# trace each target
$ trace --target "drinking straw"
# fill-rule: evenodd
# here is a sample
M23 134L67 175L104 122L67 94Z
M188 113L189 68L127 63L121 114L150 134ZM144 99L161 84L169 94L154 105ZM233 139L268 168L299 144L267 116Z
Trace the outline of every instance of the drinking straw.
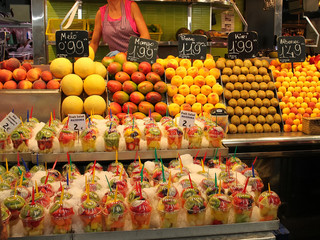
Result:
M37 165L38 167L39 165L39 154L38 152L36 157Z
M17 166L20 166L20 159L19 152L17 152Z
M142 165L141 160L139 155L138 157L140 170L142 167Z
M64 193L64 188L62 185L61 188L62 186L61 190L61 194L59 204L62 205L63 201L62 203L63 199Z
M217 188L217 176L215 172L215 188Z
M198 155L200 151L199 149L194 158L194 162L195 162Z
M92 176L92 181L93 185L95 182L94 178L95 180L95 167L93 167Z
M129 106L127 110L127 115L131 114L130 113L129 110Z
M140 182L139 184L138 182L139 188L140 199L144 198L143 197L142 194L142 190Z
M268 183L268 189L269 195L271 192L270 187L270 183Z
M35 187L36 195L39 196L38 187L36 180L35 182Z
M110 183L106 175L105 174L106 181L107 179L108 186L110 190L111 193L113 191L111 187Z
M120 175L119 174L119 165L117 165L116 170L116 176Z
M219 148L218 147L214 153L214 158L212 159L216 160L217 153Z
M180 170L181 174L183 171L183 167L182 162L180 157L179 160Z
M202 168L202 169L203 174L205 172L204 167L204 163L203 158L201 162Z
M219 189L218 193L220 196L221 192L221 187L222 183L221 185L221 180L220 178Z
M169 113L168 115L168 108L166 108L166 115L168 118Z
M19 166L17 166L20 176L22 173L22 172Z
M69 186L69 170L68 172L66 182L67 182L67 186Z
M34 194L34 187L32 187L32 201L31 205L34 205L35 204L34 197L35 199Z
M22 186L23 178L23 171L20 178L20 182L19 186L21 187Z
M165 182L166 181L165 176L163 162L161 156L160 158L161 162L162 172L163 182Z
M53 109L53 120L57 119L56 118L55 113L55 109Z
M158 162L158 159L157 152L156 148L154 149L155 153L155 161Z
M193 188L193 186L190 174L188 173L190 184L191 188Z
M85 184L87 196L86 202L90 201L89 200L89 188L87 180L87 176L85 176Z
M123 169L124 169L122 165L121 168L120 175L119 179L122 180Z
M110 121L112 118L112 112L110 108Z
M14 113L14 107L12 110L12 113Z
M235 158L237 150L237 146L236 145L234 153L233 158Z
M29 110L27 108L27 122L29 122Z
M52 168L52 170L54 170L57 163L57 159L56 159Z
M49 128L51 125L52 117L52 113L50 114L49 123Z
M14 198L16 198L17 186L17 182L15 182L14 194Z
M134 118L133 118L132 131L134 130Z
M10 171L8 169L8 161L6 157L6 172Z
M252 176L255 177L254 170L254 168L253 163L251 169L252 167Z
M22 119L20 115L21 125L24 126L23 120Z
M257 157L256 155L254 162L253 161L252 166L254 165L257 159Z
M203 159L203 164L204 164L206 159L207 151L206 151L204 156Z
M112 123L111 121L109 128L108 133L110 133L112 125Z
M115 162L118 163L118 151L116 149L116 157Z
M248 182L250 177L249 176L246 180L245 186L243 190L243 193L246 193L246 190Z
M144 165L143 166L140 173L141 179L141 184L143 181L143 177Z
M3 179L1 175L0 176L0 182L3 182Z
M25 168L28 173L29 171L29 170L23 158L21 156L21 159Z
M171 187L171 172L169 172L168 186L168 194L169 196L169 191Z
M32 118L33 112L33 105L31 108L30 114L30 118Z
M136 163L136 160L138 156L138 150L136 150L135 159L134 158L134 163Z

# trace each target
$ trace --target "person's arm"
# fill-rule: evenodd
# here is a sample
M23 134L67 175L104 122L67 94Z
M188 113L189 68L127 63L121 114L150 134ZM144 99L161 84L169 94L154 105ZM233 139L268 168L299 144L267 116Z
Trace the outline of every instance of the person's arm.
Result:
M89 46L91 46L95 53L96 53L97 49L98 49L100 40L101 38L102 32L101 21L101 17L100 10L98 10L98 11L95 18L95 24L92 39Z
M148 29L143 17L143 16L139 8L139 7L136 2L132 2L131 5L131 10L132 16L136 23L138 31L139 31L140 35L141 38L150 39L150 37Z

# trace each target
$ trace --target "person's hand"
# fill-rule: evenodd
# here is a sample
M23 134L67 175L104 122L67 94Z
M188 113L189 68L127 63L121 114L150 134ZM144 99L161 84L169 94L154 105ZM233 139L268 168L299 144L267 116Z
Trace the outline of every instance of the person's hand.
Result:
M114 51L109 52L106 56L109 57L115 56L116 54L120 53L120 52L116 50Z

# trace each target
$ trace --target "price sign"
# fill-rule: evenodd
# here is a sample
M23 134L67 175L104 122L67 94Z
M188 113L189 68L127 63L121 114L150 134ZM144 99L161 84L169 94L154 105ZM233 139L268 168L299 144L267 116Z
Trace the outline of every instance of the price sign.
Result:
M154 40L147 39L131 36L129 42L128 50L127 55L127 59L128 61L139 62L148 62L151 64L155 63L157 58L158 52L158 42Z
M178 37L178 54L179 58L198 59L203 60L206 58L207 50L207 37L203 35L184 34L180 34Z
M255 32L231 32L228 36L228 57L231 59L237 59L237 58L241 59L252 58L256 57L258 50L258 34Z
M0 122L0 125L4 130L6 132L9 134L10 134L21 124L21 120L18 117L18 116L11 112Z
M56 53L57 57L88 57L89 55L88 35L88 31L57 31L56 34Z
M69 120L68 126L69 124L69 129L72 130L77 131L81 131L85 130L86 126L86 118L85 114L68 114L69 119L68 122Z
M179 126L184 127L190 128L190 127L194 126L196 115L196 113L188 111L181 111L180 113Z
M304 37L300 36L284 36L282 37L278 37L277 41L278 55L279 60L281 63L292 62L304 62L306 57L305 45L305 41Z
M0 61L3 61L5 57L5 40L6 42L5 36L6 36L5 32L0 32Z

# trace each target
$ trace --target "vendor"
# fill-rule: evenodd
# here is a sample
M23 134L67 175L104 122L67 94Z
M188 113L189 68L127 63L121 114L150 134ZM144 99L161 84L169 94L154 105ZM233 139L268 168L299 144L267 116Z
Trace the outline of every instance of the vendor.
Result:
M133 2L129 0L108 0L108 4L105 5L99 9L96 15L95 20L95 25L92 39L90 45L96 53L102 35L103 42L108 44L110 51L115 51L126 52L128 48L129 40L131 36L142 37L140 38L151 39L145 22L142 14L136 2Z

